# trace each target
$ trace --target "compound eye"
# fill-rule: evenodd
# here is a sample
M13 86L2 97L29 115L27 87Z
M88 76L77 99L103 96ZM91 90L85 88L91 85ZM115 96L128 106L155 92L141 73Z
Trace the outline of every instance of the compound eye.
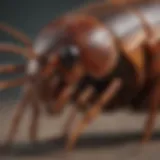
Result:
M73 46L68 46L64 48L60 51L60 57L62 65L67 69L71 69L72 67L78 59L79 57L79 49L77 47Z

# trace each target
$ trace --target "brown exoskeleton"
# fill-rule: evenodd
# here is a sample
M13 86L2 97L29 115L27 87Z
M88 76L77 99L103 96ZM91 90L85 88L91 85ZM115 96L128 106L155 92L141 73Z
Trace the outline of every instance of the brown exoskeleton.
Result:
M12 142L17 130L18 125L24 112L26 105L31 104L33 112L31 128L30 129L30 138L35 141L38 120L39 116L39 107L42 103L49 114L61 112L67 103L72 102L76 109L83 109L84 116L71 135L67 135L68 139L66 146L68 148L72 148L80 134L89 123L94 120L96 116L118 105L126 105L131 104L138 108L145 101L145 108L148 109L148 117L145 128L142 142L147 142L151 136L153 129L157 111L160 104L160 15L160 6L159 1L134 0L127 3L125 1L115 2L103 2L89 5L89 6L63 16L51 22L43 28L32 46L28 38L21 33L3 24L0 24L0 29L8 32L24 42L27 46L25 49L11 44L0 44L0 51L7 52L22 53L29 59L26 67L23 65L10 65L0 66L0 72L21 72L26 71L26 77L16 80L0 82L0 88L5 89L9 87L14 87L18 85L24 84L24 92L23 97L18 106L17 111L13 119L11 129L8 136L7 143ZM65 135L73 120L76 113L73 112L66 125Z

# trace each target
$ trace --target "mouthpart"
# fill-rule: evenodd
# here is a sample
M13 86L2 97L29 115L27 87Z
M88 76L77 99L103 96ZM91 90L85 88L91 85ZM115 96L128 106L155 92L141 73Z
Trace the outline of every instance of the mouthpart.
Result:
M36 75L34 74L38 73L39 69L39 62L35 59L33 59L29 61L27 67L27 74L33 76L31 75Z

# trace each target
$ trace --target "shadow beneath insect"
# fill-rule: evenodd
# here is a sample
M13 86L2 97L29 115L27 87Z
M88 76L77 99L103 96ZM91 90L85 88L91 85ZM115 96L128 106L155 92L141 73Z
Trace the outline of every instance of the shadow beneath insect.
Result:
M37 142L33 144L30 143L26 144L17 144L5 146L0 146L0 156L6 156L4 155L10 156L8 155L17 156L36 156L45 155L50 153L55 154L60 151L64 151L65 138L58 138L56 139L51 139L44 141ZM120 146L134 142L139 141L141 137L141 134L139 133L126 133L122 134L88 134L82 135L77 144L75 148L75 150L86 149L90 149L108 147L116 147ZM160 140L160 131L158 131L154 134L153 135L152 139L153 141L157 140Z

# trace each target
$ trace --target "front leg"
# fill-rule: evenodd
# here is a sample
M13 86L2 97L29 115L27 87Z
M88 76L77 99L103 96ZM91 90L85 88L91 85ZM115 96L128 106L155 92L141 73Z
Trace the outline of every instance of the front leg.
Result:
M120 89L122 85L122 83L121 79L115 79L111 84L105 91L98 100L88 111L84 116L82 120L81 120L79 125L77 127L69 137L67 142L66 144L66 148L67 150L71 150L75 144L77 139L80 135L81 133L88 124L95 119L95 117L99 115L100 114L102 109L104 105L105 104L109 102L118 92Z
M36 99L35 95L33 95L31 104L32 112L31 123L29 133L29 137L31 141L31 142L35 142L37 139L37 133L39 121L40 115L40 108L37 98Z
M71 112L71 113L66 121L66 123L64 125L62 133L62 136L66 137L66 135L67 137L72 127L73 123L76 118L77 113L77 109L75 108L73 108Z
M150 93L149 98L148 96L149 104L148 102L149 110L148 117L146 123L144 133L142 140L142 144L146 143L147 142L148 142L152 135L153 130L156 118L156 114L158 113L158 110L160 106L160 79L159 77L158 81L153 87L152 91Z
M73 108L71 112L71 116L70 114L66 122L64 127L63 134L64 136L68 136L69 133L73 125L74 121L76 118L77 112L77 108L75 107L82 106L86 106L84 105L88 104L89 100L93 94L94 92L94 90L92 86L88 87L82 91L78 97L75 102L78 106L73 106Z
M12 143L13 140L17 132L18 128L18 127L25 112L26 106L30 103L30 99L31 95L30 89L27 88L27 90L25 90L25 92L22 98L22 99L18 105L16 109L15 115L13 117L11 124L11 128L9 130L5 144L7 145Z

